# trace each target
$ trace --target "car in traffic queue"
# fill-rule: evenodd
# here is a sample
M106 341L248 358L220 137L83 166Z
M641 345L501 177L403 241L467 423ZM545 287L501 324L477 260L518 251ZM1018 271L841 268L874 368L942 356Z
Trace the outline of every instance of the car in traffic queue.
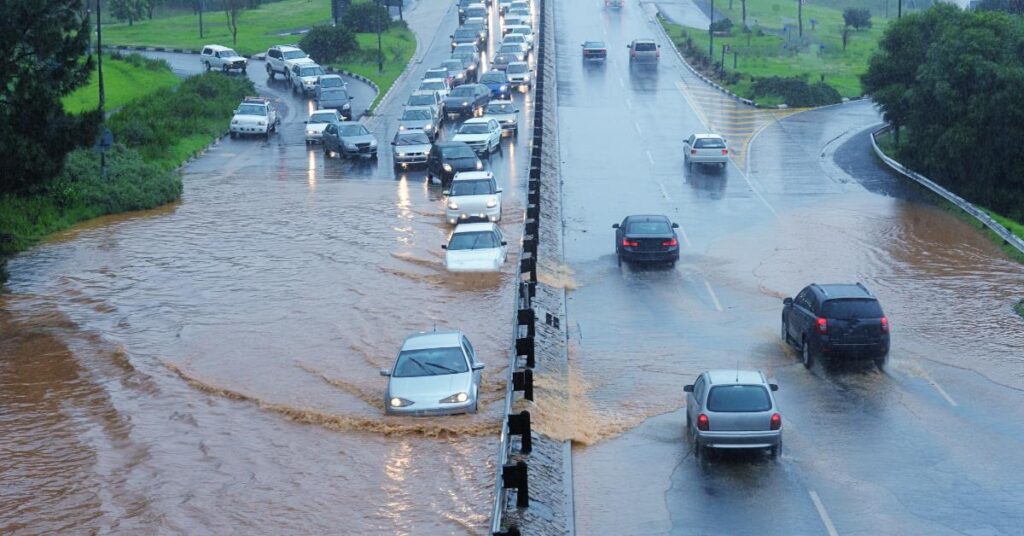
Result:
M606 60L607 56L607 47L603 41L590 40L592 41L586 41L581 45L582 49L582 57L584 61L595 61L602 62Z
M660 46L652 39L635 39L626 47L629 51L629 60L631 65L635 63L656 63L660 58Z
M480 56L476 53L469 53L462 51L464 52L453 52L449 58L460 60L463 64L466 71L466 79L467 83L472 83L476 81L478 76L478 70L480 62Z
M357 157L365 159L376 159L378 155L378 143L374 135L360 122L345 121L341 123L328 125L324 130L322 138L324 153L326 157L336 154L343 158L350 158Z
M778 390L777 384L769 383L762 372L751 370L730 369L706 371L699 375L694 384L683 386L686 397L686 428L692 439L695 457L701 461L706 461L710 450L767 449L774 460L782 453L782 418L773 394Z
M452 225L470 220L481 219L485 221L497 222L501 220L502 206L502 189L499 188L492 172L488 171L469 171L456 173L448 189L443 191L445 197L445 213L447 223Z
M494 99L506 99L510 98L511 90L509 81L505 71L495 69L482 74L480 78L479 83L488 87L490 91L490 97Z
M509 12L504 15L502 21L503 21L502 28L502 35L506 35L511 32L510 28L518 26L528 26L532 27L532 18L527 15L520 14L516 14Z
M325 72L321 66L310 59L301 62L295 61L291 67L289 78L292 84L292 91L297 94L304 96L308 94L315 94L318 80Z
M491 68L504 71L511 63L520 62L522 61L516 54L504 54L500 53L494 55L491 61Z
M528 62L511 62L506 67L505 72L510 86L518 88L523 91L527 91L532 85L532 73Z
M337 109L345 119L353 119L351 102L353 98L346 89L339 87L331 87L318 92L319 96L317 103L318 109Z
M432 142L429 136L424 132L420 130L411 130L407 131L397 131L391 143L394 167L406 168L413 165L425 164L432 146Z
M474 30L478 32L479 37L482 42L486 44L486 41L489 35L488 23L486 18L468 18L462 23L461 28Z
M408 97L404 107L411 107L427 106L432 108L436 114L443 118L444 112L444 105L443 98L435 91L415 91Z
M445 268L451 272L499 272L507 259L507 244L499 228L495 223L461 223L456 226L447 244L441 246L445 251Z
M533 30L531 26L522 24L520 25L510 25L506 26L507 33L503 34L507 36L512 35L522 35L532 50L535 43L535 39Z
M622 222L611 225L615 232L615 248L618 264L626 263L666 263L673 267L680 258L680 246L676 230L679 226L664 215L633 215L625 217Z
M887 364L890 347L890 323L877 298L861 283L851 284L810 284L793 298L785 298L782 313L782 337L784 342L800 350L802 364L807 368L811 368L818 357L827 356L832 359L871 360L881 369Z
M463 142L467 144L481 156L488 156L493 152L501 148L502 127L495 119L487 117L478 117L469 119L459 125L451 139L456 142Z
M439 68L446 69L451 80L453 80L452 87L467 83L467 71L465 66L461 60L452 58L448 58L440 63Z
M435 114L432 108L428 106L423 107L405 107L400 117L398 129L400 132L405 131L420 130L427 134L432 141L437 139L440 133L441 127L441 118Z
M510 13L519 10L527 13L531 13L531 3L527 1L523 0L513 0L509 8Z
M434 79L426 79L421 82L416 91L433 91L438 93L442 99L446 98L451 90L445 78L438 78Z
M384 394L384 406L386 415L434 416L478 412L481 372L486 366L479 361L475 352L467 337L460 331L416 332L405 339L391 369L381 369L380 374L388 379Z
M502 40L502 44L518 44L522 46L527 56L528 57L532 50L532 42L527 39L525 35L514 33L508 33Z
M457 5L460 25L464 24L466 18L465 9L468 7L479 3L479 0L458 0Z
M484 47L484 43L479 31L474 28L459 27L454 33L450 35L451 41L451 49L454 50L459 44L471 44L475 46L479 52Z
M514 19L524 22L528 22L532 23L532 14L530 10L512 5L505 16L505 20Z
M477 19L487 20L489 15L489 11L486 5L482 3L468 5L464 10L465 18L466 20Z
M291 69L295 62L302 62L308 59L308 55L304 51L297 47L292 45L277 45L269 48L265 55L267 77L274 78L276 74L280 73L287 79L290 77Z
M200 54L200 62L205 68L207 72L215 69L226 73L232 70L237 70L242 73L246 73L247 65L248 60L240 55L232 49L227 47L212 44L202 47Z
M329 124L340 124L344 119L338 110L334 109L322 109L313 111L305 122L305 140L307 144L317 143L322 141L324 131Z
M269 99L264 97L245 97L233 114L229 127L230 138L245 135L254 135L263 136L268 140L271 132L277 131L281 121L279 115Z
M473 84L465 84L454 89L444 100L445 112L449 119L458 119L465 116L480 116L490 99L491 91L487 86L475 83Z
M528 56L528 49L524 43L503 43L497 49L496 54L501 55L511 55L515 57L515 61L526 61Z
M455 87L455 78L447 69L438 67L438 68L429 69L424 73L423 80L432 79L444 79L446 82L449 88Z
M515 137L518 133L518 112L519 112L512 100L492 100L487 105L484 112L484 117L495 119L501 127L504 133L509 132Z
M319 77L317 81L315 95L318 100L321 92L326 89L333 88L341 88L347 91L348 89L347 83L342 76L335 74L326 74Z
M729 152L725 138L719 135L710 133L697 133L692 135L684 141L684 164L691 168L693 164L714 165L724 168L729 160Z
M427 165L428 180L432 182L436 180L444 186L449 185L456 173L466 171L478 171L484 169L483 162L472 148L464 142L449 141L436 143L432 147L428 156Z

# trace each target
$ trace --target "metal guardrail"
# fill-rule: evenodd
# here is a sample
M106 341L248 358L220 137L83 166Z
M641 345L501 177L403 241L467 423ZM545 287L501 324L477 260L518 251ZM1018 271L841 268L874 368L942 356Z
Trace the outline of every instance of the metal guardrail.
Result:
M979 221L1002 239L1004 244L1012 246L1024 255L1024 241L994 219L988 214L962 198L946 189L924 176L908 168L901 163L886 155L877 144L876 136L892 129L887 125L872 132L870 136L873 149L877 156L892 169L922 185L942 197Z

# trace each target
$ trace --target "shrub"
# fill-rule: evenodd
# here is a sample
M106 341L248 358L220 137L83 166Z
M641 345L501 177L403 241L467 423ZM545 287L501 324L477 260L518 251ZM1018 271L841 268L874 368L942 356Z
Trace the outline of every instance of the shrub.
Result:
M381 31L386 30L389 26L391 22L390 15L387 9L372 3L371 2L351 5L345 13L341 21L341 25L350 29L351 31L363 33L368 32L375 32L379 29L377 25L379 20Z
M310 55L313 60L321 64L329 63L358 49L358 44L352 30L344 26L335 27L324 25L319 25L312 28L300 41L299 46Z
M788 106L803 107L818 106L837 103L841 101L841 96L836 89L823 82L809 84L803 79L796 77L769 77L756 79L752 85L752 90L756 99L760 97L775 96L781 97Z
M857 30L871 28L872 26L870 11L868 9L846 8L843 13L843 17L845 26L853 27Z
M729 32L733 26L732 21L728 18L718 20L714 21L710 26L711 31L716 32Z

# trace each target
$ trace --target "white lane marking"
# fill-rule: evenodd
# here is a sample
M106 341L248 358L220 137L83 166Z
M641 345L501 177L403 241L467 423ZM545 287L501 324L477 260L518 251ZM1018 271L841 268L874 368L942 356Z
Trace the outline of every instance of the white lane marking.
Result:
M816 492L810 489L809 494L811 499L827 531L830 536L838 536L838 533L823 504L820 498Z
M682 235L685 243L688 248L692 248L692 245L685 230L682 226L679 226L679 231Z
M666 189L663 184L659 183L659 186L663 195L663 197L667 200L671 200L668 194Z
M940 395L944 397L949 404L954 407L958 407L958 405L946 391L934 380L927 373L922 370L922 374L927 381L938 391Z
M646 155L651 165L655 165L655 161L653 157L651 152L648 149L646 152Z
M713 301L715 307L717 311L723 311L721 304L717 296L711 286L708 280L705 279L704 282L706 288L709 294Z
M640 127L639 123L635 121L634 124L635 129L639 135L642 135L641 127Z
M630 109L632 109L632 104L631 99L627 98L626 101L627 107Z

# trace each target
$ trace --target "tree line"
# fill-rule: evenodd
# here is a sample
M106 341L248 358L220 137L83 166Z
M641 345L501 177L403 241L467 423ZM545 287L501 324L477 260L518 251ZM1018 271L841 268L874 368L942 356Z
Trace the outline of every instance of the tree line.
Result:
M1024 29L1024 18L1004 12L977 12L963 11L951 5L939 4L925 11L907 15L889 26L862 79L863 86L877 104L895 133L897 159L967 199L1018 221L1024 221L1024 146L1019 141L1024 138Z

